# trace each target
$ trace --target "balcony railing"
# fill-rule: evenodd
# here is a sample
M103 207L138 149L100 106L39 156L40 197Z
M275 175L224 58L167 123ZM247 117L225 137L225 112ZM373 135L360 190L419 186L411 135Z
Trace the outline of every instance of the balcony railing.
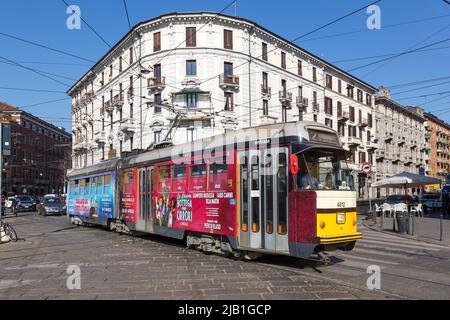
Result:
M112 112L114 110L114 106L112 102L113 101L106 101L103 107L105 111L110 112Z
M361 143L361 139L357 137L351 136L349 136L348 139L348 144L351 145L360 145Z
M156 91L161 90L163 90L165 87L165 77L155 77L148 79L148 82L147 86L148 90Z
M240 85L238 76L223 74L222 73L219 77L219 86L223 88L229 87L234 88L239 88Z
M271 87L266 86L262 85L261 86L261 94L264 96L271 96Z
M368 122L367 118L363 118L361 119L360 120L360 121L358 125L360 127L366 127L368 126Z
M94 137L95 142L100 143L98 144L102 144L106 143L106 133L104 131L100 131L95 133L95 139Z
M282 90L280 91L279 92L279 99L282 104L290 104L293 100L292 94L293 93Z
M113 99L113 103L112 103L114 107L120 108L123 107L124 103L123 95L121 93L116 95L115 95Z
M126 118L128 119L124 119L121 123L121 130L124 132L134 132L137 130L137 126L134 120L135 119L130 118Z
M297 97L296 102L297 107L300 108L307 108L309 104L308 98L301 97Z
M131 87L127 90L127 95L129 100L130 99L134 98L134 89L135 88Z
M350 112L344 111L340 111L342 112L338 112L337 116L338 120L339 121L343 122L348 121L350 116L349 113Z

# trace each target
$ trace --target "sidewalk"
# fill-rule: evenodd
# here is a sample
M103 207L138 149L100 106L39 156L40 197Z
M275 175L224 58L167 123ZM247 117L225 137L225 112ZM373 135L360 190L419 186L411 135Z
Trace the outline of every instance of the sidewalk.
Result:
M445 218L442 219L442 241L440 241L440 223L439 214L433 214L425 218L414 217L414 233L412 236L412 223L410 220L410 234L402 234L393 231L393 218L383 218L383 226L381 229L381 217L377 217L376 223L372 220L362 220L363 225L373 230L398 236L404 238L412 239L435 244L450 246L450 220Z

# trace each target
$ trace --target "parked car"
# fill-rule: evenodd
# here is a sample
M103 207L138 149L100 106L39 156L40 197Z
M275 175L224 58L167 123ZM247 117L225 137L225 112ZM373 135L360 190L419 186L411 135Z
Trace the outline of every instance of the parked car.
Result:
M441 193L425 193L418 196L419 200L425 208L426 209L431 209L442 208L442 198Z
M66 213L66 207L59 197L44 197L39 207L38 214L44 216L52 214L57 214L61 215Z
M397 194L395 195L391 195L387 197L386 202L387 203L392 205L395 204L402 203L406 203L406 201L410 204L411 204L415 203L415 199L411 196L408 195L408 196Z
M15 205L13 205L13 212L17 215L18 212L31 211L36 211L36 204L35 206L34 201L30 196L24 195L20 195L22 196L17 196Z

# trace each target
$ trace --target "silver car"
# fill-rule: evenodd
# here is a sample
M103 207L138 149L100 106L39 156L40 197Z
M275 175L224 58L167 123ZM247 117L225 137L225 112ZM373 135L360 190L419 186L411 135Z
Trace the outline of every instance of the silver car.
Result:
M66 207L59 197L45 197L40 205L39 214L44 216L49 215L56 214L61 215L66 213Z

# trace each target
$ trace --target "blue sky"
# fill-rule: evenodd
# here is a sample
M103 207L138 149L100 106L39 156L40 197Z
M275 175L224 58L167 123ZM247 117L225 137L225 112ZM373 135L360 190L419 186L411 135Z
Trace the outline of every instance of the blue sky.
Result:
M366 26L368 15L365 10L300 40L297 44L345 70L351 69L378 60L384 57L361 60L355 59L402 52L450 38L450 7L441 0L383 0L378 4L381 9L381 30L368 30ZM420 105L450 123L450 93L429 95L450 90L450 41L426 48L433 49L399 57L386 64L378 64L351 72L356 76L377 87L382 84L389 86L443 77L442 80L410 86L398 87L392 90L393 98L405 105ZM84 23L81 30L67 30L66 25L66 9L61 0L20 0L10 1L2 0L0 7L0 32L6 33L78 55L94 61L104 55L108 48ZM293 39L373 1L341 0L290 1L246 0L237 0L237 15L254 21L288 39ZM67 98L64 93L68 87L26 70L2 63L0 58L0 100L21 107L44 102ZM0 35L0 56L20 63L28 67L64 76L56 79L70 85L90 68L90 63L16 41ZM66 0L70 4L79 5L84 19L113 46L129 29L122 0ZM232 0L126 0L132 25L164 13L191 11L222 11ZM70 130L70 99L24 108L25 110ZM49 90L54 92L32 92L9 90L1 87ZM234 16L234 7L224 12Z

